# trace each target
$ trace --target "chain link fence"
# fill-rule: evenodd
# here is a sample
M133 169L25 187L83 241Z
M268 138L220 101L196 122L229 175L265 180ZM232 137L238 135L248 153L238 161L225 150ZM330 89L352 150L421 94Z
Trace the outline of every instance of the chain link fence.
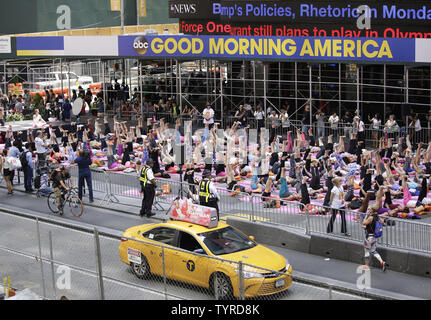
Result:
M213 239L213 246L199 250L193 246L200 242L194 243L183 234L174 238L165 229L162 233L150 228L145 232L137 233L127 237L109 233L99 234L99 230L69 225L65 222L60 226L49 220L19 216L0 212L0 222L11 231L0 234L0 276L11 276L11 287L17 290L30 289L36 294L44 299L59 299L63 297L75 300L94 300L98 299L115 300L245 300L359 299L366 298L358 294L334 291L328 283L314 283L300 278L296 281L291 267L285 259L270 252L266 252L266 259L260 258L260 266L236 260L225 259L213 254L214 250L227 250L225 246L216 247L217 239ZM276 271L264 266L277 266ZM24 232L16 232L17 228Z

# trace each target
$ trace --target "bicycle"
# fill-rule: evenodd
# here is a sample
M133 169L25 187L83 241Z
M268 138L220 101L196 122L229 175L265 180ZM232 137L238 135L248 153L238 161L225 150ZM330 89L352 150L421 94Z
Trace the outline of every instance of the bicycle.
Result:
M68 206L72 215L76 217L80 217L83 213L84 209L82 202L79 198L77 194L77 189L72 189L72 188L67 191L61 191L61 205L59 206L57 202L57 197L55 192L49 193L47 200L49 209L54 213L58 213L63 214L63 209Z

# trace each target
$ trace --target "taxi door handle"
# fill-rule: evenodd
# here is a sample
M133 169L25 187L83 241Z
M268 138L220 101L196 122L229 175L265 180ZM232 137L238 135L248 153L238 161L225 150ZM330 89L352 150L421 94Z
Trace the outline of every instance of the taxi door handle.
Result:
M187 263L187 261L186 260L182 260L182 262Z

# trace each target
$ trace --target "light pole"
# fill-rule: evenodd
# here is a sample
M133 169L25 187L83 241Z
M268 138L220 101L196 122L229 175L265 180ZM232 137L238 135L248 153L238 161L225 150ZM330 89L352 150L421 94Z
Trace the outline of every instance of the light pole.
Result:
M123 36L125 32L124 27L124 0L121 0L120 6L121 18L121 33Z

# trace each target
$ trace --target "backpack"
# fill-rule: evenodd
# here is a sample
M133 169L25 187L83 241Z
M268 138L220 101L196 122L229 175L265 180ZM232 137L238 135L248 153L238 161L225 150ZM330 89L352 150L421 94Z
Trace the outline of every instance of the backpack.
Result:
M34 182L34 188L36 189L40 189L41 185L41 176L39 175L35 177Z
M49 176L49 180L51 181L55 181L55 180L57 176L57 175L59 172L55 170L53 170L51 174Z
M276 208L276 200L272 199L270 200L268 200L263 203L263 207L266 208Z
M28 166L29 164L26 157L28 151L24 152L22 152L19 158L19 159L21 163L22 168L24 168Z
M355 210L360 208L362 205L362 199L354 197L351 202L350 204L350 208Z
M377 219L375 226L374 236L375 238L379 238L381 237L383 233L383 229L381 224Z

